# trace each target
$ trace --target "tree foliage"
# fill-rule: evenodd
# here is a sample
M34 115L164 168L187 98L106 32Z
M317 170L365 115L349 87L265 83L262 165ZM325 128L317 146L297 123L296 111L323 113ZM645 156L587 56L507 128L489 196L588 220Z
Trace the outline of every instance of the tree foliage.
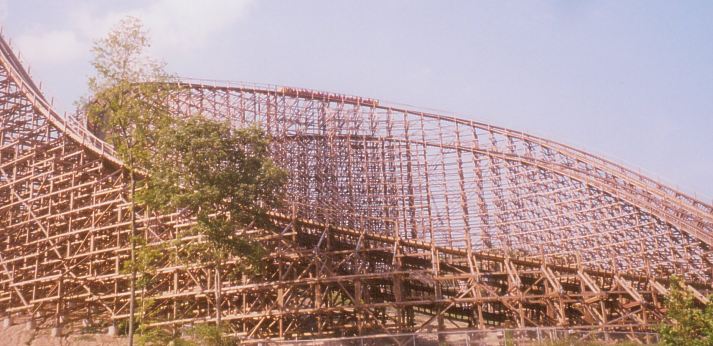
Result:
M150 40L139 19L128 17L123 19L108 34L105 38L96 41L92 49L94 56L92 64L97 74L89 79L89 87L92 97L83 104L90 125L100 137L105 137L114 147L123 164L129 183L125 196L129 200L130 230L130 270L129 345L133 344L137 274L136 247L136 209L137 171L144 170L150 165L154 152L151 148L156 144L160 129L170 122L169 112L159 103L154 101L160 98L163 91L157 83L140 83L148 81L165 81L169 78L163 70L163 65L148 57L146 53Z
M233 336L229 336L229 331L222 327L208 324L198 324L184 330L183 336L178 336L159 328L145 328L137 338L138 344L144 346L162 346L171 344L175 346L232 346L240 344L237 338Z
M667 315L667 323L661 325L659 332L660 332L663 344L668 345L676 345L709 346L713 345L713 303L709 303L703 308L695 306L694 295L686 289L686 284L679 277L672 276L669 294L666 301Z
M141 83L149 81L165 82L172 78L163 70L164 64L149 57L146 51L150 46L148 35L137 18L128 17L121 20L119 24L112 29L106 37L96 41L92 49L94 56L92 64L97 74L89 78L89 88L92 95L91 99L83 100L89 124L102 136L106 138L113 146L129 171L133 172L137 169L145 169L152 161L154 152L151 148L155 146L159 129L169 123L171 118L167 108L154 100L160 99L165 91L156 83Z
M165 243L153 244L148 244L146 240L142 237L135 237L137 249L134 260L124 262L121 268L121 273L124 274L131 273L134 269L137 273L136 288L142 290L148 288L151 284L153 275L155 275L157 267L158 269L162 261L166 256L165 255L169 248L169 244Z
M236 277L248 271L259 272L266 251L256 242L245 236L244 231L251 225L263 228L271 226L265 213L271 208L277 207L282 200L281 192L288 175L274 164L269 155L269 138L258 126L236 129L227 122L222 122L197 115L182 119L177 119L169 126L164 127L160 133L155 161L152 165L146 188L142 190L140 198L150 207L160 210L173 211L178 210L186 217L195 218L195 224L182 234L177 241L176 259L187 267L197 264L214 270L215 318L217 328L221 328L221 289L223 276Z
M215 271L216 330L220 331L220 289L223 272L241 273L247 270L258 271L266 250L237 231L248 226L269 227L266 211L278 206L287 176L284 170L278 168L269 156L269 137L257 126L235 130L229 123L209 119L199 115L181 119L172 116L163 102L171 94L167 84L172 78L164 72L163 65L147 55L149 39L139 20L131 17L124 19L104 38L96 42L93 48L95 74L89 81L92 98L84 101L88 122L98 135L112 143L123 163L130 184L127 193L131 218L131 256L122 269L131 273L129 328L129 340L131 345L134 329L139 330L141 344L162 343L173 336L144 326L152 319L150 298L143 297L157 266L166 259L167 245L147 244L147 239L136 235L136 215L139 207L172 213L178 210L186 217L195 218L195 222L174 245L174 260L189 268L197 264ZM135 325L136 287L142 290L138 329Z
M148 188L142 191L142 200L152 207L163 210L181 210L184 215L195 217L196 223L183 235L204 237L206 241L191 243L193 259L213 266L226 259L237 257L247 260L255 268L264 251L247 238L236 235L236 230L251 224L262 227L270 227L266 215L267 210L279 206L282 199L281 192L287 176L271 159L269 153L269 137L257 126L235 129L228 123L210 119L202 116L193 116L186 119L176 119L173 124L162 131L157 158L152 170Z
M204 324L194 325L187 333L192 338L191 345L212 346L229 346L238 345L238 341L234 337L226 336L227 332L224 328L212 325Z

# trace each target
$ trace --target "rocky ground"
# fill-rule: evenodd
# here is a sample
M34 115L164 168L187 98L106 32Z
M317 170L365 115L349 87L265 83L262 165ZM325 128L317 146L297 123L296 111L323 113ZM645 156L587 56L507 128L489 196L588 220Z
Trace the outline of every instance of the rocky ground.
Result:
M16 345L39 346L66 346L70 345L75 346L115 346L126 345L127 341L123 338L109 336L105 334L80 334L62 335L58 337L51 335L53 329L49 328L36 328L28 330L25 324L16 324L6 328L0 327L0 345L16 346Z

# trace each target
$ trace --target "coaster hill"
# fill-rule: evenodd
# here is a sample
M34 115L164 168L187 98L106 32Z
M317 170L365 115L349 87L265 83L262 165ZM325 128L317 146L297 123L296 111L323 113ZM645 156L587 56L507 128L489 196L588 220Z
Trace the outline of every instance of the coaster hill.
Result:
M215 289L221 290L221 318L236 335L250 339L297 339L509 328L553 327L608 332L645 332L661 321L671 274L680 276L701 305L713 288L713 206L609 161L565 145L509 129L345 95L293 88L187 80L163 85L169 96L165 101L176 117L198 114L229 121L237 127L259 122L272 137L272 157L290 173L286 206L270 213L276 229L247 229L235 231L260 240L269 251L269 272L224 279L216 284L211 269L172 263L168 252L149 288L139 294L154 301L152 325L174 328L196 323L216 321ZM127 175L113 149L72 117L58 115L25 70L5 40L0 37L0 313L8 325L26 319L65 330L79 324L106 326L113 330L128 318L129 276L120 269L129 256L129 209L127 199ZM163 215L138 210L139 232L150 246L175 240L179 230L192 222L177 214Z

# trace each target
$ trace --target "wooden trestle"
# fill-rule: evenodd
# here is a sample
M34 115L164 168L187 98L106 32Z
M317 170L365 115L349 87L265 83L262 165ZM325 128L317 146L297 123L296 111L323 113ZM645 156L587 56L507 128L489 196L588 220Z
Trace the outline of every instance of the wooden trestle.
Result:
M277 230L235 230L261 240L270 251L269 270L260 275L227 278L220 283L222 320L228 322L234 332L247 338L304 338L451 330L552 326L631 331L644 330L660 321L670 274L682 275L701 303L712 284L713 207L612 163L561 144L514 131L450 117L382 105L378 101L292 88L216 85L189 81L164 85L171 93L166 103L178 117L197 113L231 121L237 126L258 122L272 135L275 161L290 171L287 208L271 214ZM125 174L111 147L90 133L75 117L58 117L4 41L0 37L0 314L8 318L31 316L56 326L83 319L104 326L124 320L128 314L128 276L120 270L128 255L129 221ZM151 285L138 295L154 300L152 324L172 328L215 320L215 282L212 271L172 261L170 245ZM140 232L151 246L175 240L178 230L191 224L177 215L159 215L140 210Z

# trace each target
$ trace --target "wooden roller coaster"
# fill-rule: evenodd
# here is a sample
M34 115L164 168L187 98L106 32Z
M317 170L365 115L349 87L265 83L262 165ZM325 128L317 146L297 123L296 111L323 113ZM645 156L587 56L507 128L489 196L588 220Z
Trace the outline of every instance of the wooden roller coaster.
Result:
M290 172L286 207L270 213L276 228L235 230L259 240L270 250L267 272L215 280L212 270L171 261L170 245L149 286L139 294L154 301L152 325L172 327L215 321L215 290L220 289L221 318L240 338L283 340L498 328L557 327L630 332L647 330L660 321L671 274L680 275L701 304L713 287L713 206L611 162L559 143L508 129L381 103L372 99L283 87L220 84L188 80L164 85L169 97L164 101L177 117L196 114L228 120L236 126L258 123L274 138L271 150L274 160ZM80 322L112 326L128 318L129 276L120 269L129 256L129 214L126 171L112 149L73 117L60 117L37 88L4 39L0 40L0 312L7 321L30 317L55 327ZM138 210L140 233L149 246L173 243L179 230L191 223L177 214L164 215Z

